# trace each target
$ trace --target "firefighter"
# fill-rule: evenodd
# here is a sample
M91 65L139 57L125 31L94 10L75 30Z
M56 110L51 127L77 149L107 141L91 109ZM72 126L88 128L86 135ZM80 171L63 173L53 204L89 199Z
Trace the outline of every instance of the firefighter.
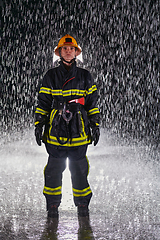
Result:
M38 99L38 104L35 113L35 135L37 144L41 146L41 141L45 144L46 150L49 155L47 164L44 171L45 182L43 192L46 198L46 205L49 217L53 218L58 216L58 208L61 202L62 192L62 174L66 167L66 159L69 158L69 169L71 173L73 196L74 202L79 216L89 216L89 211L88 206L92 196L92 192L87 179L89 168L89 163L86 154L88 145L92 143L97 144L100 136L99 123L99 111L96 104L97 100L97 89L95 84L89 71L76 66L76 57L81 53L81 49L77 44L76 40L68 34L61 38L54 52L60 59L59 66L48 70L43 79L42 85L39 92Z

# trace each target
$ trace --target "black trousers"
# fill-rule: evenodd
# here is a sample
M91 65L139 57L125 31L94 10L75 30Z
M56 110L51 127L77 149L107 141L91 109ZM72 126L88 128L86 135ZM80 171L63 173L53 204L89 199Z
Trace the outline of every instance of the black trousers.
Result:
M69 162L69 169L71 173L73 196L74 202L76 206L81 205L89 205L90 200L92 196L92 194L87 178L89 170L89 165L87 157L86 158L87 145L76 147L66 147L60 148L56 147L46 144L46 149L49 155L48 162L44 170L45 183L43 192L46 198L47 207L47 211L50 205L54 205L59 206L61 202L62 194L61 190L62 186L62 174L66 167L66 160L68 156Z

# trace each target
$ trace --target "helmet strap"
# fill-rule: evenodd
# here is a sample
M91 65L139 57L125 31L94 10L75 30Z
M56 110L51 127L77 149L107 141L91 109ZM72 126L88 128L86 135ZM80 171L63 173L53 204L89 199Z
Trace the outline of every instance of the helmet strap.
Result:
M76 55L75 58L74 58L70 61L66 61L61 55L61 48L59 48L59 51L60 59L65 62L69 64L72 64L76 59Z
M61 56L61 60L67 63L72 64L75 60L77 58L73 58L71 61L67 61L62 57Z

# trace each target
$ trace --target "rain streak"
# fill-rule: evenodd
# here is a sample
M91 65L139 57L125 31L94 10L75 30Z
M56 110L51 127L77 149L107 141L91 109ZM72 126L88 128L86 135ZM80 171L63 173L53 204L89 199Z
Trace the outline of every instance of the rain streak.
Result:
M0 179L1 183L0 206L2 217L0 235L0 239L41 239L45 240L50 239L71 240L79 239L116 240L120 239L125 240L133 239L138 240L160 240L159 234L160 228L160 167L159 163L160 155L160 84L159 43L160 31L159 0L153 0L99 0L74 0L70 1L52 0L0 0L2 29L1 34L2 61L1 68L0 93L0 152L2 159L0 163ZM88 156L90 163L90 172L89 176L93 195L90 208L90 224L77 220L76 210L73 203L70 182L64 180L64 191L60 214L59 224L47 225L46 220L45 204L42 192L43 188L43 169L47 160L47 156L43 147L39 148L35 143L34 134L34 115L38 94L45 72L53 66L53 53L59 39L67 33L75 38L82 49L83 62L77 61L78 65L90 71L98 88L98 105L101 117L101 135L99 144L95 148L90 146ZM67 169L64 174L64 179L71 179Z

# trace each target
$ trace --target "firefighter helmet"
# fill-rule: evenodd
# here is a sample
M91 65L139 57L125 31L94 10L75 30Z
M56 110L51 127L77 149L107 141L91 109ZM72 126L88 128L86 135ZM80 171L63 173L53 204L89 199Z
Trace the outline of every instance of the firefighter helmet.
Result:
M77 49L76 52L76 56L80 55L81 51L81 49L78 45L76 41L73 37L68 34L67 34L59 40L58 45L54 50L55 54L55 55L59 56L59 49L64 46L72 46L76 48Z

